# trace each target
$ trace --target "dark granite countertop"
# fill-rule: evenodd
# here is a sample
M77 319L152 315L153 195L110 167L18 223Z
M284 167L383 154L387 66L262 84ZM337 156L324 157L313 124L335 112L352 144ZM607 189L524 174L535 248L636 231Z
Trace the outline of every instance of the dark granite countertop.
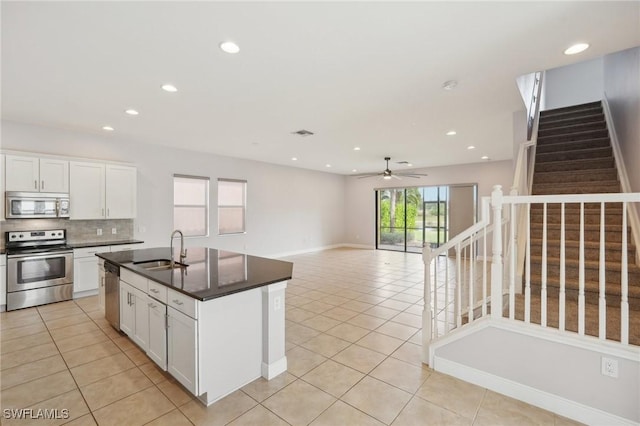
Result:
M103 241L87 242L67 243L68 246L75 249L80 248L85 248L96 247L117 245L134 244L139 244L144 243L144 241L138 240L118 240L116 241Z
M108 253L98 253L97 256L128 270L199 300L204 301L291 279L293 267L293 263L232 252L200 247L187 249L187 256L184 262L188 267L169 270L148 270L136 265L145 262L166 259L170 259L170 247L163 247ZM179 259L179 249L174 248L174 259Z

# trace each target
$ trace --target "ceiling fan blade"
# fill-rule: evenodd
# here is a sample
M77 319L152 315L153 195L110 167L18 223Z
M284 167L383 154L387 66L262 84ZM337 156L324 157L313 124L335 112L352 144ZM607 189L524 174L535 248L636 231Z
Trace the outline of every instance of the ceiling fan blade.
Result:
M395 174L394 174L389 175L393 178L400 180L403 180Z
M398 173L396 174L401 176L408 177L419 178L421 177L428 176L428 174L414 173Z
M353 175L351 176L356 177L359 179L367 178L372 177L379 176L383 174L381 173L369 173L367 174L363 174Z

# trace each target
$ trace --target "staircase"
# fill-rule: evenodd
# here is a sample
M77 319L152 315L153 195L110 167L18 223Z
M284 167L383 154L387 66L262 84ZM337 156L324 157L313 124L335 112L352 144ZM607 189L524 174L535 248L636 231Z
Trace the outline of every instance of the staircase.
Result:
M621 189L601 101L576 106L544 111L540 115L532 195L620 193ZM621 267L622 251L620 247L623 232L621 203L607 203L604 210L605 234L605 294L608 307L607 324L607 337L611 333L614 340L619 332L619 311L621 292ZM597 334L600 272L600 249L601 203L584 203L584 267L587 334ZM565 203L565 260L567 315L570 316L570 304L578 301L580 241L580 203ZM561 208L559 204L549 204L547 210L546 273L549 304L555 299L555 306L549 305L550 321L557 322L557 304L560 286ZM540 299L543 273L543 239L544 213L542 204L534 204L531 208L530 224L531 240L531 292L533 304ZM636 247L633 243L630 230L627 226L629 302L633 323L640 317L640 268L636 263ZM640 333L632 337L635 344L640 344Z

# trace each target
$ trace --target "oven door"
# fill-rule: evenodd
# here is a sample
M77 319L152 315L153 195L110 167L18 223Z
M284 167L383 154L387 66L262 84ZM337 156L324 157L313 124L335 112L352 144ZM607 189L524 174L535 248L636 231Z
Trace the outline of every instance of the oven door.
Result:
M73 252L59 252L55 253L50 253L19 255L11 255L7 256L7 291L12 292L46 287L63 284L68 284L73 283Z

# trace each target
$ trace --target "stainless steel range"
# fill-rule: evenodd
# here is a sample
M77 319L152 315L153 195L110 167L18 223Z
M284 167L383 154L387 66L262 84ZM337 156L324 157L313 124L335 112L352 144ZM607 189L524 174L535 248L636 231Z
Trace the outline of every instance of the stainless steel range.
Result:
M66 245L66 230L57 230L6 232L7 274L7 311L72 299L73 293L73 250Z

